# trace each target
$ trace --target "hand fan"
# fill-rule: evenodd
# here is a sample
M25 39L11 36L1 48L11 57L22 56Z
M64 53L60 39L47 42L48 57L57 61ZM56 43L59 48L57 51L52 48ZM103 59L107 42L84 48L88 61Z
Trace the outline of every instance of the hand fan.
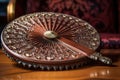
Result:
M77 68L84 65L85 64L90 63L91 59L96 61L100 61L106 64L112 64L111 59L104 57L98 52L95 50L99 47L100 43L100 38L98 33L95 29L94 27L93 27L85 21L81 19L74 17L73 16L59 13L45 12L40 12L42 13L37 13L29 14L25 15L14 20L7 25L2 32L1 37L2 44L3 50L4 50L6 55L15 61L19 64L21 64L26 67L31 68L35 68L43 70L65 70Z

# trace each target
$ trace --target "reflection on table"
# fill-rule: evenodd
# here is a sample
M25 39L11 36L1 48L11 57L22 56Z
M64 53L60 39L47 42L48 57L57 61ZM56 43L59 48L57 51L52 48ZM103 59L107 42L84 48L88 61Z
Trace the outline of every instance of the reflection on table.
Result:
M89 64L89 65L82 67L78 69L63 71L43 71L31 70L23 68L15 63L9 59L0 51L0 80L41 80L39 79L44 80L99 80L97 79L102 80L100 79L105 80L115 80L120 78L120 56L116 56L114 61L113 66L106 66L100 63Z

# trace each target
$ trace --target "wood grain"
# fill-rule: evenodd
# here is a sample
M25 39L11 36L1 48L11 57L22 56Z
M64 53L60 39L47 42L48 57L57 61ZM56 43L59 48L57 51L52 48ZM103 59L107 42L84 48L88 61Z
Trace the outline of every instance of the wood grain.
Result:
M120 55L114 55L114 56L112 55L113 62L113 66L106 66L100 63L98 63L90 64L81 68L72 70L62 71L43 71L31 70L23 68L19 66L4 55L4 54L0 49L0 80L119 80L120 78ZM104 51L103 49L103 52L111 52L109 51Z

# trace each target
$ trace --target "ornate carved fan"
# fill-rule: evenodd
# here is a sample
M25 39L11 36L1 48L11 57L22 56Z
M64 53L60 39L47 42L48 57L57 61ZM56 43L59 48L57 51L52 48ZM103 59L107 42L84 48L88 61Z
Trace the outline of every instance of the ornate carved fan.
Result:
M1 36L2 45L5 52L10 58L14 60L18 63L28 67L38 68L44 70L64 70L76 68L83 65L84 64L89 63L90 59L98 60L106 64L111 64L111 60L108 58L104 57L99 53L95 51L98 47L100 43L100 38L98 33L91 25L84 21L78 18L69 15L57 13L47 12L43 12L41 13L35 13L26 15L16 19L7 25L4 29Z

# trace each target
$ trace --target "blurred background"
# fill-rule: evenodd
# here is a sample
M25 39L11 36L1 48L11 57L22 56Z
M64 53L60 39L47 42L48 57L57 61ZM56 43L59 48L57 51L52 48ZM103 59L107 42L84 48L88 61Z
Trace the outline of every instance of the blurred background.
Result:
M18 17L29 13L38 12L56 12L68 14L72 15L87 21L88 22L94 27L95 27L100 34L101 38L101 47L103 48L107 48L116 49L120 48L120 4L120 0L0 0L0 33L4 27L11 21Z
M10 0L0 0L0 34L1 32L6 24L7 24L7 8L9 1Z

